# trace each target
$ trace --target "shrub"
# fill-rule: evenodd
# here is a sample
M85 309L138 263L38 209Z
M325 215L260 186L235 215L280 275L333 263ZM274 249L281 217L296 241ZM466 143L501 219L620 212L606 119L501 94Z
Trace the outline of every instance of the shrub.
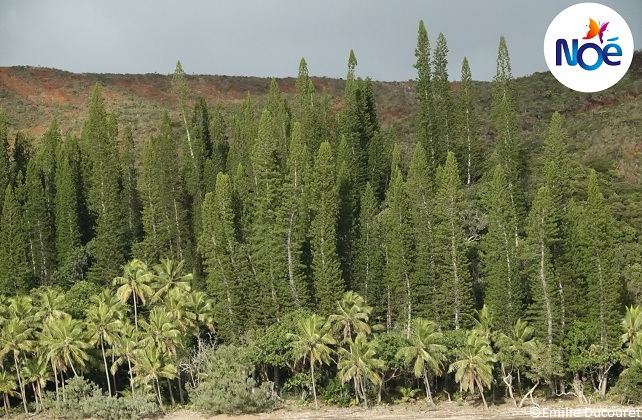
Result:
M269 410L274 407L275 401L271 387L271 383L265 383L258 387L255 380L251 377L254 367L250 360L249 353L246 349L229 345L215 347L210 345L201 350L205 353L204 362L199 373L199 385L193 390L194 398L194 404L197 409L214 414L224 413L229 414L254 413Z
M80 376L67 379L63 399L61 395L61 401L56 402L54 393L46 392L43 398L43 407L53 412L55 418L70 419L96 418L109 420L128 419L138 419L154 417L160 413L160 409L155 401L155 397L151 394L138 394L133 397L120 398L104 395L97 385Z
M642 366L636 364L621 373L615 386L611 390L612 395L622 404L638 404L642 403Z
M351 386L340 383L342 382L337 378L332 378L323 389L320 395L328 404L343 407L347 407L354 403L354 392Z

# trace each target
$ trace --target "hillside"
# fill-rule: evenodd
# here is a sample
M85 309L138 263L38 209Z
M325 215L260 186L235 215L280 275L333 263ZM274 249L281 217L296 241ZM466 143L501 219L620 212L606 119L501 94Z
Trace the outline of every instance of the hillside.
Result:
M627 76L614 87L606 91L592 94L573 92L559 84L549 72L518 78L516 83L518 106L524 131L524 151L530 155L537 154L552 112L559 111L564 117L569 136L569 145L578 165L592 167L612 182L615 192L628 192L642 187L642 52L637 52ZM149 74L77 74L55 69L22 66L18 67L0 67L0 104L7 114L11 141L16 131L26 132L37 142L54 117L58 118L63 132L80 133L92 87L100 83L109 110L118 114L121 126L131 125L138 145L158 130L161 113L167 110L174 118L178 117L177 103L171 89L171 75ZM203 96L210 105L221 103L229 121L249 92L261 108L270 83L268 78L203 75L190 75L188 81L193 97ZM412 143L415 106L413 81L401 82L373 82L377 111L383 129L394 126L400 143L408 145ZM477 82L477 93L485 144L491 145L494 134L489 120L490 96L490 82ZM333 108L340 109L345 81L341 79L313 78L317 92L327 92ZM277 79L281 90L290 100L295 92L295 78ZM457 91L457 83L453 82L453 90Z

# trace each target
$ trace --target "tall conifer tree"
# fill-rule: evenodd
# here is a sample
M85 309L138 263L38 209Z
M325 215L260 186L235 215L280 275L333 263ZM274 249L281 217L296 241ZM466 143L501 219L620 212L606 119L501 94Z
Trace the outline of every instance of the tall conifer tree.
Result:
M313 215L310 230L312 253L312 269L317 310L323 314L328 314L335 310L336 303L342 296L345 286L341 273L339 260L337 254L337 244L336 219L338 211L338 194L336 180L336 169L331 147L329 142L323 142L316 155L311 187L311 208Z
M460 147L458 151L462 157L463 163L463 178L466 185L469 185L480 176L480 161L481 157L479 133L479 126L477 113L475 108L476 98L470 67L466 56L462 62L461 79L459 90L459 136L458 143Z
M81 234L79 224L79 220L81 204L80 161L81 154L77 139L69 135L64 142L58 146L55 181L56 192L55 203L55 227L56 237L55 241L58 266L63 265L74 250L81 245Z
M91 172L88 199L89 208L95 219L94 236L91 242L91 246L94 262L89 270L89 279L98 284L109 284L113 278L119 275L124 259L125 246L126 220L122 203L122 182L116 141L110 128L100 88L96 85L89 106L88 115L83 132L83 143L87 150L87 154L91 162Z
M414 66L418 74L417 81L415 85L418 107L416 129L416 136L426 152L430 171L432 176L438 164L438 154L433 136L433 100L431 80L432 71L430 57L430 47L428 35L423 20L420 20L419 25L417 45L415 51L415 56L417 60Z
M456 129L454 121L454 109L447 69L448 62L447 58L448 50L446 39L443 33L439 33L435 47L433 65L433 71L431 84L433 96L433 125L433 137L435 144L435 150L437 161L443 162L447 152L452 151L461 156L460 151L456 146Z
M30 282L29 267L27 261L25 249L26 241L25 234L23 229L22 212L11 185L8 185L5 190L3 203L4 202L0 226L0 249L2 249L0 256L0 290L11 293L26 293L32 285Z
M506 175L502 166L498 164L494 170L492 179L485 196L485 204L488 210L488 232L482 240L483 259L485 271L486 294L485 301L497 321L497 326L507 334L518 319L522 318L522 303L525 291L523 285L518 258L518 251L514 238L516 218L510 198L510 192Z
M436 265L436 270L439 277L440 289L440 296L438 302L441 314L439 321L442 327L458 329L464 327L469 324L469 318L465 316L472 313L473 307L471 279L466 255L467 249L467 239L464 232L460 215L463 204L463 196L457 163L454 153L449 152L444 166L438 169L437 184L435 199L435 245L439 258Z

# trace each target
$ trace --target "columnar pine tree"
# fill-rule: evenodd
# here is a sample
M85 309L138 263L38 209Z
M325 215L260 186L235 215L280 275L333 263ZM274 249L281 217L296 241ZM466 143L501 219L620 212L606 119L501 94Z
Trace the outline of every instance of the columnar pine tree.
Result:
M431 176L433 175L438 163L438 151L433 136L433 110L431 78L430 46L427 32L425 28L423 20L420 20L419 25L417 45L415 51L415 57L418 59L414 65L418 74L417 81L415 85L418 107L416 129L416 136L426 152Z
M187 201L186 205L191 211L191 227L194 237L199 237L201 226L201 207L204 196L204 177L205 163L212 153L212 142L210 132L210 121L208 109L205 100L201 97L196 101L190 124L191 142L193 158L185 159L183 169L185 180L186 197ZM182 154L189 156L186 152Z
M277 148L277 157L279 165L282 171L285 169L285 165L287 158L287 152L291 126L290 111L286 100L282 96L279 86L275 78L272 78L268 95L266 107L272 117L272 126L274 131L272 135L276 140Z
M358 197L356 197L356 181L352 157L353 153L347 141L345 136L342 136L339 145L337 153L337 184L339 204L337 219L337 251L341 265L341 270L345 279L352 280L352 267L353 251L352 249L355 230L354 221L354 210L357 205ZM351 289L351 284L347 281L347 287Z
M204 176L204 184L205 192L213 192L215 187L215 183L218 172L226 172L227 168L226 164L229 148L226 131L227 130L225 120L223 116L221 104L217 104L213 109L210 118L210 125L209 129L212 145L212 149L211 156L205 161Z
M457 163L454 153L449 152L444 166L439 168L437 175L437 184L435 198L435 247L439 257L436 263L436 270L440 285L440 295L438 301L440 312L439 323L442 327L458 329L464 327L470 322L466 316L472 313L473 307L471 279L466 255L467 247L467 239L464 232L460 215L463 204L463 196Z
M433 65L433 69L431 85L433 96L433 110L432 114L433 118L433 139L435 143L436 158L438 162L443 162L447 152L452 151L457 155L461 157L461 152L457 146L455 140L456 128L454 122L454 112L453 102L447 70L447 59L448 49L446 39L443 33L439 33L435 47Z
M385 278L386 320L387 330L390 331L397 322L409 336L413 313L414 289L412 273L413 258L409 204L401 170L396 170L393 176L388 189L385 203L387 208L384 213L382 222L384 230L383 237L385 253L385 267L384 274Z
M127 223L127 247L131 248L132 245L140 240L142 236L141 209L141 203L139 193L137 189L138 171L136 164L137 158L135 145L132 131L130 126L126 126L124 133L121 140L120 148L123 176L123 198L125 206L125 215Z
M331 147L329 142L323 142L316 155L313 174L311 182L310 203L313 214L310 230L312 253L312 269L317 311L323 314L327 314L334 310L337 302L342 296L345 286L341 274L339 260L337 255L336 222L338 211L338 194L336 182L336 169Z
M215 314L218 324L218 330L222 337L229 340L239 336L251 306L247 305L246 289L249 271L246 264L245 253L237 239L237 233L235 228L233 202L233 193L229 175L218 173L215 193L207 193L202 208L203 231L199 239L199 245L207 272L207 287L215 302Z
M286 164L286 172L283 199L283 216L286 250L286 260L288 271L288 278L290 294L297 307L307 305L310 299L306 284L305 269L303 262L303 250L306 240L309 218L309 179L311 175L309 153L302 137L302 129L300 123L295 122L292 127L288 158Z
M47 209L52 217L54 213L55 189L56 155L57 147L62 143L62 139L57 119L54 117L49 128L44 134L42 140L42 144L40 149L38 155L43 176L44 188L46 196Z
M250 214L251 200L254 183L252 172L252 165L250 161L250 156L257 134L257 125L255 119L253 102L248 92L247 97L233 122L233 128L232 139L226 163L226 168L232 173L232 181L242 200L243 210L243 218Z
M122 203L122 182L116 140L110 131L104 104L100 88L96 85L89 105L88 116L82 133L83 145L87 148L86 152L90 160L91 170L88 198L89 209L95 218L94 235L90 245L94 260L89 270L89 279L97 284L107 284L120 273L121 267L124 262L126 220Z
M380 207L371 184L367 183L361 198L361 207L358 221L359 227L359 234L355 246L354 282L353 287L364 299L365 303L373 307L377 314L382 314L381 308L383 304L382 294L385 290L382 284L383 274L383 255L381 251L381 229L379 217Z
M465 57L462 64L461 75L461 80L459 88L459 104L458 108L459 116L459 136L458 143L460 147L459 151L463 161L463 179L467 186L480 176L480 148L479 127L477 113L475 108L476 98L473 85L471 72L467 58Z
M20 206L15 196L12 186L8 185L5 190L3 203L4 202L0 226L0 249L2 249L0 256L0 290L12 293L26 293L32 285L30 283L29 266L27 262L25 245L26 243L23 227L22 214Z
M496 132L494 155L495 163L502 165L506 176L511 202L518 220L522 213L522 162L520 136L518 131L517 114L515 109L514 86L511 70L510 60L505 40L503 35L500 40L497 62L497 71L492 83L493 87L492 114ZM518 230L514 234L514 241L519 244Z
M619 346L618 340L617 326L621 317L620 313L622 289L617 268L615 264L616 240L614 226L614 221L611 215L608 203L602 194L599 188L595 171L590 172L588 186L588 197L581 226L582 232L583 260L588 289L588 295L585 304L589 318L596 326L599 335L598 340L602 351L607 352L612 351Z
M164 114L159 136L150 140L144 147L143 154L143 162L139 184L143 206L143 222L144 238L141 244L136 247L138 255L146 257L148 262L157 261L161 258L169 258L180 261L185 260L189 268L193 268L193 242L189 227L187 210L185 204L185 188L180 175L177 146L169 116Z
M17 198L22 204L23 200L18 189L23 182L26 174L27 165L33 153L33 147L32 149L31 139L22 132L18 131L16 134L11 155L11 181L16 189L15 192Z
M315 88L309 76L307 65L304 58L301 58L298 76L296 83L296 102L299 114L298 118L301 123L302 135L308 150L318 150L324 136L324 130L321 118L320 102L315 92Z
M569 261L570 222L568 211L568 203L571 197L570 174L570 162L566 142L566 134L563 128L562 119L559 113L555 112L551 119L547 136L544 142L543 159L544 185L548 187L553 201L553 211L552 216L558 229L558 240L552 243L551 254L552 264L556 267L558 286L558 299L560 307L560 327L563 335L567 322L569 302L575 301L576 292L572 291L577 279L577 273L572 267L572 262Z
M437 319L437 298L439 294L439 289L435 269L434 218L433 211L434 199L431 187L429 161L421 142L417 142L411 160L406 184L409 198L411 230L415 255L412 271L414 294L413 305L416 316L432 320Z
M81 234L79 224L79 215L81 204L80 161L81 155L77 139L69 135L64 142L58 146L55 181L56 194L55 199L55 245L58 265L63 265L72 252L81 245Z
M50 286L55 265L55 252L54 229L53 221L46 200L46 196L44 188L44 175L39 164L40 159L31 159L28 164L25 185L25 198L23 224L28 248L28 256L32 274L37 284Z
M551 259L552 255L551 250L558 239L559 233L555 218L555 207L552 195L548 187L544 186L539 189L528 217L527 226L528 242L528 256L532 263L530 281L533 302L530 307L533 319L533 323L540 334L547 344L549 352L553 344L560 345L560 334L559 299L557 275Z
M10 159L8 137L8 130L6 116L3 109L0 107L0 191L4 192L10 181ZM2 211L4 194L0 194L1 198L0 199L0 214Z
M516 321L522 317L522 308L525 292L522 280L518 258L518 251L514 237L516 219L510 196L506 175L502 166L496 165L491 182L487 189L484 199L488 214L488 233L484 236L482 241L483 261L485 269L485 280L486 290L485 301L495 318L497 327L508 334Z
M262 114L257 135L251 155L254 194L252 200L250 232L250 246L252 265L256 274L257 288L255 297L262 321L267 324L279 318L285 309L293 304L288 284L284 240L285 236L280 211L283 189L283 177L280 170L278 159L278 139L274 137L274 128L271 113L266 109Z

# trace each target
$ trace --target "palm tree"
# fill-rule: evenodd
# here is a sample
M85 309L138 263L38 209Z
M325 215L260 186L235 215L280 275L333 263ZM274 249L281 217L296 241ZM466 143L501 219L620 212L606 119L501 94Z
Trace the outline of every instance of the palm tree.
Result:
M484 387L490 387L492 379L493 364L496 360L488 338L476 330L467 331L467 339L465 347L456 351L458 359L450 365L448 372L456 371L455 376L455 381L459 383L461 391L469 391L474 393L476 386L480 393L485 407L488 410L488 406L483 393Z
M622 326L625 332L622 336L622 343L632 343L638 335L642 334L642 307L639 305L635 307L631 306L627 308L624 319L622 321Z
M37 354L36 356L25 360L24 363L22 373L26 384L31 384L34 395L36 405L36 409L38 412L38 403L42 404L42 388L45 387L51 376L51 372L49 371L47 361L41 355Z
M170 317L165 308L159 307L154 307L149 315L149 322L141 321L141 324L147 336L141 342L141 346L155 346L164 354L174 356L181 341L181 333L174 321ZM166 378L169 389L172 405L175 403L170 381L170 378Z
M81 322L66 314L59 318L53 319L48 323L44 325L42 332L38 334L40 339L40 344L44 351L44 355L51 364L53 368L57 399L59 397L58 390L57 374L60 372L62 383L64 388L64 377L61 375L70 367L76 377L77 373L74 366L74 362L83 367L89 358L85 350L91 347L87 339Z
M358 405L359 401L359 393L367 407L367 397L364 383L366 378L376 385L381 385L382 380L377 371L383 369L385 365L384 362L376 357L376 343L372 341L368 342L363 335L358 335L355 341L348 339L350 346L350 352L344 348L340 348L338 352L340 360L338 364L339 374L342 384L352 379L355 384L355 398Z
M432 398L429 380L429 374L441 374L441 366L445 358L446 347L438 342L444 337L441 332L436 332L436 325L434 322L421 318L412 319L412 326L411 333L408 339L408 345L399 349L396 355L397 358L403 359L406 365L414 364L413 374L418 378L423 377L426 393L426 399L430 404L434 404Z
M338 312L328 317L328 322L337 326L342 333L344 343L353 338L353 333L364 336L371 333L371 329L368 324L369 316L373 308L368 306L360 295L352 291L348 291L344 295L341 301L337 302Z
M5 414L8 418L9 412L8 414L9 407L10 409L9 397L18 397L21 395L15 391L16 387L16 377L3 369L0 372L0 394L2 394Z
M32 351L34 343L32 336L33 329L26 326L25 322L19 318L15 317L9 320L3 328L0 337L0 361L7 354L12 353L13 359L25 413L28 417L28 410L25 395L24 385L21 377L19 364L20 364L20 354Z
M137 374L134 378L134 382L141 382L147 385L151 380L155 383L159 405L164 412L160 390L159 379L163 377L170 379L175 378L176 367L168 362L168 356L162 352L155 346L146 346L139 349L135 350L134 355L135 364L132 371Z
M154 265L156 293L154 295L154 300L156 301L160 300L168 294L172 290L177 289L188 294L191 290L190 282L193 280L193 273L183 274L184 261L177 262L168 258L166 258L161 260L160 264Z
M35 311L33 304L32 298L28 296L14 296L8 299L8 304L7 319L16 318L20 320L24 323L28 323L32 321Z
M171 289L165 297L164 302L164 308L169 317L182 332L191 331L195 330L197 316L192 310L189 303L188 295L179 289Z
M207 327L210 331L214 331L214 321L215 319L214 304L213 300L209 299L205 293L200 291L193 291L187 295L187 302L191 312L195 315L196 327L194 331L195 335L198 335L198 329L201 325Z
M116 339L113 343L113 350L118 356L112 365L110 371L114 376L119 366L126 361L128 365L128 372L130 379L130 384L132 395L134 395L134 385L132 365L132 360L139 343L139 333L131 323L126 322L118 332L116 336Z
M314 367L317 362L324 364L329 364L331 360L332 349L327 346L336 344L336 342L328 331L328 326L324 321L324 319L314 314L307 318L299 320L297 326L298 332L294 334L288 333L287 338L293 341L289 344L293 349L296 361L303 360L303 364L308 358L310 365L312 390L316 409L318 405L314 372Z
M86 323L87 328L90 333L90 344L100 346L104 363L105 372L108 388L109 395L112 395L111 383L105 350L105 341L111 346L116 339L117 332L121 329L123 324L121 320L122 316L121 301L111 302L108 298L109 294L101 294L90 299L94 303L87 312Z
M153 295L153 290L150 284L153 279L153 275L148 269L145 263L137 259L134 259L124 266L123 272L123 276L114 278L113 283L114 286L120 286L117 290L117 295L123 304L127 303L130 297L133 297L134 315L134 324L136 329L138 329L138 318L137 301L140 300L143 305L146 303L146 297Z
M47 287L38 293L38 309L35 314L35 318L39 324L43 324L48 322L52 319L61 317L64 313L60 308L64 300L64 293L52 288Z
M527 324L527 322L518 319L512 329L510 335L506 335L500 332L497 344L499 350L498 357L502 371L502 378L508 389L511 398L515 406L518 406L513 394L513 370L517 370L518 380L518 385L520 381L520 370L526 366L528 354L527 350L533 343L535 339L533 337L534 329Z

